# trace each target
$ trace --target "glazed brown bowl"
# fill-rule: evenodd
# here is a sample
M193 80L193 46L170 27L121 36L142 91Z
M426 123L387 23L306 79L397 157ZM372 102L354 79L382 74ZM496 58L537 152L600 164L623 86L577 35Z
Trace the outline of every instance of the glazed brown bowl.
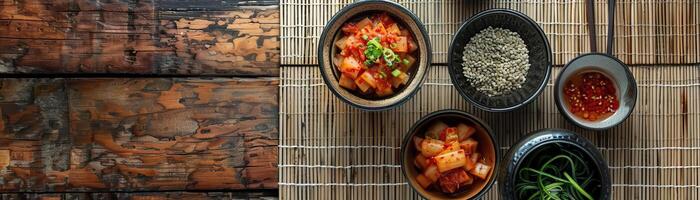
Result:
M375 0L365 0L356 2L346 6L336 14L333 17L326 25L320 38L318 45L317 54L319 66L323 80L333 94L345 102L358 108L371 111L385 110L390 109L403 103L414 95L420 88L429 66L431 62L431 48L427 32L425 28L418 18L406 8L394 2ZM418 57L415 65L410 72L409 82L392 95L384 97L370 97L346 89L341 87L338 82L341 74L332 63L332 59L336 52L336 48L333 43L342 36L341 27L346 23L377 12L386 12L396 21L412 33L418 46Z
M456 110L441 110L432 113L424 117L414 124L405 136L402 144L400 157L402 170L404 176L407 180L408 184L422 197L428 199L478 199L484 196L491 188L497 178L499 164L500 162L500 153L499 146L491 128L478 118L462 111ZM459 123L464 123L475 128L476 132L472 136L479 142L478 151L483 153L488 165L493 167L487 179L459 190L455 193L449 194L434 190L427 190L421 187L417 182L415 177L420 173L414 165L415 156L420 153L416 149L412 139L415 135L422 137L433 122L441 121L452 127Z

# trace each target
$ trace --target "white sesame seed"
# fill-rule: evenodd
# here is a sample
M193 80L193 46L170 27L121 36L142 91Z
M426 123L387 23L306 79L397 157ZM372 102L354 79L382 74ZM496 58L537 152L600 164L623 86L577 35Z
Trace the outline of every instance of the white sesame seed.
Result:
M482 92L490 96L501 95L515 89L520 88L525 81L527 72L530 66L528 55L528 51L524 42L519 36L519 34L506 29L489 27L472 37L464 49L463 56L463 73L473 87Z

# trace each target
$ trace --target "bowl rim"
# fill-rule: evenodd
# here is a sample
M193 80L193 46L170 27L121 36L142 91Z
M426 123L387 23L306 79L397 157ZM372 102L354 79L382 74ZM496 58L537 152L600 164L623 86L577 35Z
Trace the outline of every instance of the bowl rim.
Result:
M333 17L325 24L321 35L320 35L317 47L317 55L318 69L320 70L322 79L327 86L331 84L327 74L325 73L323 64L325 59L322 55L323 53L323 45L320 40L328 36L330 25L334 23L342 16L354 8L361 5L371 3L382 3L396 8L401 12L405 13L414 21L420 32L424 37L426 47L425 51L428 52L426 58L419 58L422 59L426 59L425 73L420 77L413 77L413 79L419 78L411 81L418 81L418 85L404 97L397 101L391 104L376 107L357 104L352 102L333 88L328 86L328 88L333 94L347 104L365 111L380 111L389 110L405 103L415 95L422 87L426 77L429 73L432 63L432 50L430 41L427 30L422 22L415 14L403 6L395 2L383 0L359 0L344 7L333 15Z
M477 117L464 111L455 109L445 109L436 111L424 116L413 124L405 135L401 144L400 157L400 161L401 171L408 184L414 192L418 193L423 198L427 199L430 198L425 196L414 187L417 187L407 180L412 178L407 175L406 163L403 158L406 153L408 145L411 143L411 138L416 134L418 126L429 122L435 118L444 115L453 114L462 116L471 120L476 124L483 128L492 141L495 155L494 164L492 171L492 177L488 182L472 199L478 199L484 196L491 189L498 178L499 170L501 159L501 153L500 146L496 138L494 131L484 121Z
M502 166L500 168L502 174L499 180L499 191L501 198L509 198L512 193L508 193L510 177L516 175L515 173L527 156L535 150L543 146L556 143L564 143L575 146L583 151L594 163L596 168L600 174L601 182L603 189L600 195L607 199L610 199L612 184L608 163L602 156L599 149L587 139L581 135L569 130L554 128L546 128L529 132L516 143L511 146L503 158Z
M585 129L597 131L606 130L616 126L620 124L625 121L631 114L634 110L636 106L637 96L638 92L636 80L626 64L614 56L609 55L603 53L594 52L582 54L573 59L569 61L559 73L553 87L554 91L553 96L554 94L555 103L560 114L570 122L580 127ZM631 93L632 91L634 100L630 105L630 111L626 113L624 117L617 121L606 126L599 127L595 127L587 126L581 123L575 119L570 115L563 111L565 109L563 103L563 99L557 98L561 95L561 91L557 89L563 83L562 77L563 73L569 68L570 64L579 59L581 59L590 56L601 56L609 58L620 64L624 71L625 71L625 75L629 83L630 84L628 88L632 88Z
M453 84L461 96L479 109L491 112L505 112L514 110L524 106L535 100L543 91L550 79L552 68L552 51L547 37L543 30L536 22L526 15L518 11L510 9L500 8L490 9L481 12L471 17L466 21L464 22L453 36L448 51L448 64L450 77ZM539 33L538 35L543 38L547 57L547 63L544 80L533 94L524 101L512 106L503 108L494 108L478 103L468 95L466 93L463 88L459 87L456 82L457 74L453 68L454 63L452 62L455 45L455 41L457 38L458 34L466 30L467 26L471 24L476 20L486 15L492 14L496 14L501 13L510 15L521 18L528 22L531 26L535 27L535 30Z

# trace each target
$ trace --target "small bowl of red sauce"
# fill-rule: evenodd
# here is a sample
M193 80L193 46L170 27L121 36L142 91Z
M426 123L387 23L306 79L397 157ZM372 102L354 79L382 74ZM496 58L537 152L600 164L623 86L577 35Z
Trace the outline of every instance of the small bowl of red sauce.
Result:
M637 92L637 86L634 77L626 65L616 58L605 54L595 53L590 53L579 56L568 63L560 73L555 83L555 97L558 109L565 118L580 127L593 130L604 130L615 126L623 122L631 113L635 107Z

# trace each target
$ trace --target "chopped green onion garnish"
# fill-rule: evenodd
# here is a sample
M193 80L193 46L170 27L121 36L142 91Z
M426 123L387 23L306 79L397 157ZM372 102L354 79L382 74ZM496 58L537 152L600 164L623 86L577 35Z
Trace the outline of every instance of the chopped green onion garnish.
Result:
M395 43L391 43L390 46L390 48L397 48L398 45Z
M403 59L403 63L404 65L408 65L410 63L408 59Z
M379 37L376 37L371 40L369 40L367 44L368 46L372 45L378 47L378 48L382 48L382 46L380 42L379 43L380 39Z
M393 51L390 49L384 49L383 52L383 56L384 54L385 58L389 57L393 58L394 54L395 55ZM394 60L392 59L386 59L389 60Z
M367 48L363 53L368 61L371 62L377 62L377 61L382 55L383 46L379 43L379 39L380 38L376 37L367 42Z
M401 75L401 71L397 69L394 69L392 72L392 76L397 77L400 75Z
M394 53L391 49L385 48L382 53L383 53L384 58L388 66L393 66L394 63L398 57L398 55Z
M362 39L364 40L368 40L368 36L366 35L362 35Z
M386 76L386 74L382 71L380 71L379 74L380 78L385 78Z

